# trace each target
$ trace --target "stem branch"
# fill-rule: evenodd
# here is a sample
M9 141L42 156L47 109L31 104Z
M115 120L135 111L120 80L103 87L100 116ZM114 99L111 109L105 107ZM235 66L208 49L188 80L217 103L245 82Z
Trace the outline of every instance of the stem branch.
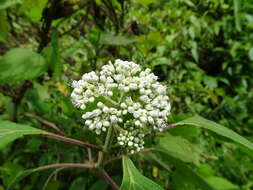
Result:
M40 122L43 124L52 128L58 132L62 135L64 135L64 132L61 131L59 127L55 124L40 117L36 115L29 113L27 113L23 114L27 117L38 120Z
M39 134L38 136L46 137L48 138L55 139L60 141L67 142L71 144L73 144L83 147L90 148L94 150L98 150L97 151L101 150L101 148L94 145L90 144L74 139L63 136L57 135L52 133L48 133L46 134Z
M112 134L113 126L110 126L107 133L104 146L103 147L103 152L99 152L98 160L96 164L96 165L98 168L102 165L104 157L104 152L106 152L108 148L110 143L109 144Z
M67 168L71 167L78 168L83 168L90 169L94 168L94 166L90 164L74 163L62 163L58 164L53 164L42 166L38 168L37 168L34 170L35 172L44 170L54 168Z
M119 187L112 179L107 173L105 170L101 170L98 174L107 184L111 186L113 190L119 190Z

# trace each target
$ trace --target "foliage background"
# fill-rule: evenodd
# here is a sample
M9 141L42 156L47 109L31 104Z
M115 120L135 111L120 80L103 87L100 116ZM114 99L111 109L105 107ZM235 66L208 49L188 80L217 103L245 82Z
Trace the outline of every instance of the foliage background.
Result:
M168 92L172 103L172 112L169 122L174 123L192 115L197 114L222 124L251 140L253 132L251 128L253 124L252 114L253 92L252 86L253 60L253 2L249 0L207 0L203 1L193 0L72 0L65 1L43 0L0 0L0 119L27 124L49 131L58 132L36 118L37 117L54 124L67 136L78 139L87 139L92 143L103 143L95 141L93 134L82 128L83 122L80 118L80 113L72 106L69 96L71 89L69 85L71 80L80 78L83 73L98 69L109 60L118 58L135 61L143 66L151 68L161 81L169 86ZM253 186L253 168L252 151L235 145L228 140L190 126L173 128L165 133L164 143L182 159L195 172L210 184L221 190L239 189L250 190ZM36 137L27 137L16 141L0 152L0 190L4 190L18 172L41 165L64 162L82 162L85 150L70 145ZM14 188L24 190L49 189L109 189L102 180L84 170L78 169L67 169L59 172L45 185L52 170L34 174L21 182ZM175 166L168 164L169 170L165 170L148 156L134 156L135 165L145 175L167 189L179 190L204 189L195 185L195 180L184 174ZM119 185L122 178L121 161L110 164L106 169ZM146 145L150 145L149 138Z

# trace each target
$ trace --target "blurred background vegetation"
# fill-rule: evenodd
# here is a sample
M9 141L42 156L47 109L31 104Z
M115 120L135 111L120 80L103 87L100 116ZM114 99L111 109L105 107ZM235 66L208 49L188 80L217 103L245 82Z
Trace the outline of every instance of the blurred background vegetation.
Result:
M83 73L98 69L110 60L118 58L125 60L132 60L146 68L151 68L160 81L168 85L168 93L172 103L172 112L169 122L174 123L192 115L197 114L226 126L252 141L253 107L253 1L248 0L108 0L0 0L0 119L23 123L78 139L89 139L89 142L97 143L92 133L82 128L83 122L80 118L80 113L72 106L69 96L71 89L69 85L72 80L80 78ZM166 135L174 140L175 144L170 144L172 150L179 153L193 171L219 190L253 190L253 152L233 144L228 140L190 126L171 129ZM17 141L0 152L0 190L4 190L18 172L41 165L60 162L83 162L84 150L73 146L38 137L27 137ZM103 181L81 169L69 169L61 171L46 171L32 175L16 185L15 190L60 190L109 189ZM195 184L197 179L182 172L174 166L169 166L170 171L165 171L156 163L146 157L135 156L135 162L141 172L168 190L191 190L204 189ZM122 169L119 161L107 166L107 170L119 185L122 178ZM196 149L193 154L191 147Z

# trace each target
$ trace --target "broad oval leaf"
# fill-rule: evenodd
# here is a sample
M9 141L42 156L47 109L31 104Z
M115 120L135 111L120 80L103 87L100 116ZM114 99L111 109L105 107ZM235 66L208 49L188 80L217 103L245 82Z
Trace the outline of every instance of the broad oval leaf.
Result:
M194 116L174 124L175 126L180 125L191 125L199 127L202 127L212 131L220 135L228 138L234 141L235 142L245 146L246 147L252 150L253 150L253 143L248 140L240 135L229 129L223 126L212 121L211 121L199 116Z
M204 190L217 190L217 189L208 183L205 179L200 176L192 169L185 163L173 155L173 153L170 153L170 152L158 149L156 149L158 154L159 153L160 153L157 157L155 153L148 153L150 152L144 153L145 157L145 158L153 160L158 163L158 164L169 172L171 172L170 167L171 165L175 166L176 169L178 173L181 177L181 180L190 182L191 183L197 187Z
M131 160L127 157L123 157L123 180L121 185L120 190L163 190L159 185L155 183L151 180L141 174L136 168Z
M163 150L168 152L175 157L185 162L191 162L197 164L199 163L200 159L200 155L201 151L198 149L186 139L183 138L179 136L174 136L167 134L159 140L159 145L158 147Z
M13 83L24 80L32 79L41 75L46 69L47 65L45 60L44 57L39 54L27 49L21 48L14 48L7 52L0 60L0 83Z
M31 127L27 125L19 124L13 123L15 122L5 121L0 121L0 149L1 149L11 142L17 139L18 138L20 138L25 135L45 134L47 134L47 132L42 130Z

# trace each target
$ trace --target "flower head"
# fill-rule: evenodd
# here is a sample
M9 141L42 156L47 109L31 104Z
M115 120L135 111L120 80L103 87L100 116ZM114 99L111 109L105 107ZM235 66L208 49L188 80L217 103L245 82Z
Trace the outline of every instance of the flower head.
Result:
M85 126L91 130L94 130L98 135L104 132L106 132L109 127L113 127L118 131L119 135L117 139L119 144L131 152L138 151L143 148L144 142L144 133L153 129L155 130L162 131L166 125L167 117L170 113L171 108L168 96L166 94L167 90L165 86L161 84L157 81L158 77L153 74L150 69L141 70L141 67L133 62L124 61L117 59L114 64L110 63L102 67L100 72L96 73L92 71L83 75L81 80L77 81L73 81L72 86L74 89L71 95L72 101L75 106L85 111L82 117L85 121Z

